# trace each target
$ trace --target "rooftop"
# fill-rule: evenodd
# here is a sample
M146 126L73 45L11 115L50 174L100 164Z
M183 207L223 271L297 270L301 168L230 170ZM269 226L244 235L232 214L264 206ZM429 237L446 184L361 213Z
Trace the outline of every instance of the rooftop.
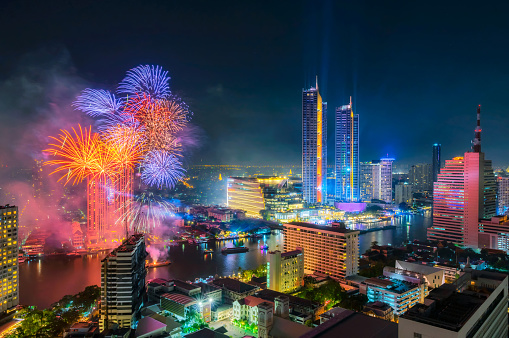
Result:
M409 291L418 285L413 283L396 279L390 278L383 276L379 277L373 277L368 279L364 281L365 284L380 288L385 289L390 292L397 293L401 294Z
M354 233L359 233L359 231L352 230L335 226L327 226L317 225L309 223L303 222L290 222L283 225L285 227L289 226L293 228L295 227L311 229L315 230L319 230L337 233L339 234Z
M229 290L239 293L243 293L251 291L252 291L259 288L258 287L244 283L238 280L230 278L221 278L213 280L213 284L214 284L221 287L224 287Z
M251 307L255 307L262 303L267 302L264 299L252 296L248 296L238 301L242 305L246 305ZM271 301L270 303L273 305L274 305Z
M161 296L162 297L177 303L181 305L186 305L192 303L197 301L195 299L185 295L174 293L166 293Z
M191 338L227 338L230 337L220 332L214 331L208 328L205 328L200 330L193 333L187 334L186 337Z
M179 280L173 280L174 285L183 289L185 289L189 291L193 290L200 289L200 286L192 284Z
M270 336L274 337L283 338L291 338L298 337L304 333L309 331L312 329L302 324L297 323L290 320L275 316L273 318L273 325L270 331Z
M160 321L150 317L144 317L139 320L138 325L136 329L136 332L135 337L137 337L148 334L154 331L159 330L166 327L166 324L161 322Z
M109 253L102 261L109 257L114 257L116 256L118 252L131 252L135 250L138 243L142 240L144 240L144 235L142 234L134 234L136 235L131 235L128 239L124 240L122 244Z
M401 269L410 271L422 274L424 275L436 273L441 271L441 269L417 263L413 263L399 260L396 260L396 267Z
M288 257L295 256L301 254L302 254L302 250L292 250L294 251L290 251L281 253L281 257Z
M268 289L263 290L259 291L254 295L267 301L274 302L274 299L279 296L283 296L288 297L290 306L298 305L299 306L313 308L318 308L322 305L317 302L301 298Z
M348 337L392 338L398 336L398 324L345 309L330 319L306 333L300 336L300 338L309 338L320 337L325 338Z

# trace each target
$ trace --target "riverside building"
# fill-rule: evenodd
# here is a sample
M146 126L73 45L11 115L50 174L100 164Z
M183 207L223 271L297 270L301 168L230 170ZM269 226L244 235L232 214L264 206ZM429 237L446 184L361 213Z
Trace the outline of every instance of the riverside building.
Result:
M2 256L1 267L0 312L0 314L8 315L12 314L19 303L18 255L18 207L8 205L0 206L0 230L4 231L1 240L1 251Z
M428 229L428 240L445 240L458 244L475 248L478 248L478 233L479 219L489 219L496 215L496 184L491 162L485 159L485 156L481 149L480 106L477 110L477 126L475 130L475 138L473 142L472 151L465 153L463 157L456 157L451 160L447 160L445 166L438 175L438 181L434 184L433 217L433 226Z
M302 287L304 274L304 255L302 250L297 249L295 250L281 253L279 250L268 253L269 257L267 267L267 288L278 292L289 293L296 291Z
M146 253L145 248L144 235L140 234L136 234L131 236L104 258L101 262L101 284L100 331L110 328L111 324L117 324L119 328L126 328L133 327L139 318L145 292L145 278L146 274L145 263Z
M315 272L328 275L335 278L343 279L350 275L354 275L358 273L359 256L359 231L355 231L347 229L340 224L334 222L332 226L320 226L308 223L298 222L292 222L284 225L284 231L285 239L284 243L285 251L293 250L296 248L302 248L304 255L304 273L311 273Z
M302 185L304 201L310 204L318 203L323 204L327 204L327 103L323 101L318 89L318 79L315 87L302 91L302 124L303 128L302 139L302 175L303 183Z

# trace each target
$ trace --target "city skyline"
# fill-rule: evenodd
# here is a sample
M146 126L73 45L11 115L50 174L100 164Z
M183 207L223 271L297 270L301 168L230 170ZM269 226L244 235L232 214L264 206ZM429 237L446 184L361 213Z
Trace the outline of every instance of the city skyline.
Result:
M484 106L486 135L485 148L497 167L508 167L504 143L497 140L509 118L503 92L506 48L495 42L495 37L509 30L497 14L490 12L490 25L480 25L472 37L470 23L488 20L466 5L453 20L442 20L449 35L444 36L426 20L429 16L447 16L458 7L443 7L438 13L424 8L411 12L410 17L425 29L413 28L404 17L411 5L393 8L369 7L322 2L312 6L306 3L283 8L290 15L280 16L282 4L272 7L239 5L234 8L199 3L174 7L168 4L169 27L160 27L155 23L165 8L148 4L139 8L145 15L136 16L140 23L156 33L149 41L142 41L129 25L125 31L110 31L110 13L130 19L133 14L131 4L98 6L84 4L78 8L62 5L61 11L66 11L66 19L46 6L24 8L24 15L12 15L1 20L12 27L22 26L19 38L5 37L5 49L0 70L1 118L12 122L12 131L3 135L0 156L12 158L13 149L22 149L27 157L33 156L20 141L8 143L13 135L27 135L26 129L39 129L54 122L54 108L66 113L66 117L77 116L65 103L66 91L74 94L87 86L111 88L122 73L140 63L156 62L170 71L171 83L193 107L200 144L189 164L298 164L300 156L299 90L313 84L317 74L323 95L331 107L341 106L352 95L355 111L363 116L359 128L362 150L359 160L366 161L387 154L408 165L430 161L428 148L435 143L443 144L443 158L451 158L467 151L459 136L470 130L468 112L479 103ZM62 29L69 19L79 24L98 11L103 13L88 30ZM343 32L331 13L349 11L356 14L346 20L351 23L353 32ZM305 47L309 36L315 36L319 47L312 52ZM8 99L13 93L36 94L27 100ZM247 42L239 48L227 48L232 40L241 38ZM55 84L55 78L68 86L65 92ZM20 13L20 8L7 7L5 12ZM449 57L440 57L432 51L436 48ZM389 20L380 21L378 11L382 11ZM55 25L53 30L44 26L48 19ZM34 124L26 126L27 119L38 118ZM124 53L134 45L137 53ZM21 17L22 21L12 23L10 18ZM332 150L333 138L329 137L328 147ZM236 18L229 24L222 17ZM380 143L376 135L387 135ZM328 134L333 135L333 126L329 124ZM234 10L240 10L243 15L232 15ZM112 52L113 45L123 56ZM345 48L343 53L337 53L340 45ZM467 32L461 33L456 27L463 27ZM465 73L461 66L469 67L470 71ZM366 22L363 28L355 20ZM471 49L476 45L483 45L482 49ZM328 161L333 160L333 153L329 152ZM238 71L249 64L248 71ZM329 108L329 121L334 112ZM153 15L155 20L142 19ZM103 31L112 32L101 37Z

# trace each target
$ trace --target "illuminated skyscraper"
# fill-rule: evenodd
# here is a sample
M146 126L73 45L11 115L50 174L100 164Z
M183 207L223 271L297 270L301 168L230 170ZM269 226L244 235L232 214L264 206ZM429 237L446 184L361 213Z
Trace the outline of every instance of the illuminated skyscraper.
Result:
M3 258L0 264L2 268L1 273L2 277L0 283L0 315L11 314L19 303L19 290L18 267L18 207L14 206L6 205L0 207L0 229L4 233L0 241L1 245L0 253Z
M378 161L372 161L372 163L377 164L373 168L373 199L377 199L390 204L392 203L392 164L395 158L382 158Z
M477 111L477 125L471 152L464 153L464 157L456 157L451 160L447 160L445 166L438 175L438 181L434 184L433 199L433 226L428 229L428 240L445 240L471 247L478 248L478 229L479 219L489 219L496 215L496 184L491 162L486 159L481 147L480 106Z
M373 167L377 165L371 162L360 162L360 181L359 179L360 200L363 202L370 202L373 198L373 175L374 169Z
M433 182L437 182L439 172L442 167L441 150L441 144L435 144L433 145L432 166L432 176Z
M325 204L327 201L326 181L327 175L327 104L323 101L318 89L318 81L315 87L302 91L302 119L303 117L302 160L303 198L309 204L320 203Z
M412 184L413 188L415 192L419 192L432 191L433 187L433 166L429 164L417 164L411 166L409 173L409 183Z
M336 108L335 135L335 154L336 190L335 195L337 201L352 202L356 202L360 199L359 188L359 115L353 113L352 101L350 97L350 104Z
M509 215L509 177L505 177L499 176L497 179L497 191L498 207L497 211L498 215Z

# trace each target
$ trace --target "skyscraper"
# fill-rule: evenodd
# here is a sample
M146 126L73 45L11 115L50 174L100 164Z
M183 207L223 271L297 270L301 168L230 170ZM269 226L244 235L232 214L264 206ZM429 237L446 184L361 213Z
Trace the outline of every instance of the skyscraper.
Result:
M1 292L0 295L0 315L7 315L13 312L19 303L19 290L18 267L18 207L8 205L0 206L0 229L4 233L0 241L1 245L0 253L4 259L0 263L2 270L2 277L0 281Z
M145 278L146 274L145 263L146 254L144 236L140 233L127 238L124 242L105 257L101 262L101 285L100 330L102 331L109 328L113 324L117 324L119 328L129 328L139 319L141 307L143 303L143 297L145 293Z
M433 146L433 150L432 161L433 182L437 182L438 177L438 173L439 173L442 166L441 153L441 144L436 144L436 142Z
M432 165L428 164L417 164L411 166L409 173L409 182L413 187L415 192L419 192L432 191L433 187L433 169Z
M378 161L372 161L372 163L376 165L373 166L373 199L377 199L389 204L392 203L392 164L395 158L382 158Z
M496 184L491 162L486 159L481 147L480 106L477 110L477 123L474 140L472 144L472 151L464 153L464 157L456 157L451 160L447 160L445 166L438 175L438 180L434 183L433 220L433 226L428 229L428 240L445 240L471 247L478 248L478 225L479 219L488 219L496 215Z
M350 104L336 108L335 135L335 154L336 190L335 194L336 200L346 202L356 202L360 199L359 186L359 115L353 113L352 101L350 96Z
M497 181L497 193L498 205L498 209L497 211L498 215L509 215L509 177L498 176Z
M373 168L376 164L369 162L360 162L360 178L359 182L360 200L363 202L370 202L373 198L373 174L374 170Z
M302 92L302 119L303 117L302 157L303 198L309 204L320 203L325 204L327 201L326 181L327 165L327 104L323 102L318 89L318 80L316 86Z

